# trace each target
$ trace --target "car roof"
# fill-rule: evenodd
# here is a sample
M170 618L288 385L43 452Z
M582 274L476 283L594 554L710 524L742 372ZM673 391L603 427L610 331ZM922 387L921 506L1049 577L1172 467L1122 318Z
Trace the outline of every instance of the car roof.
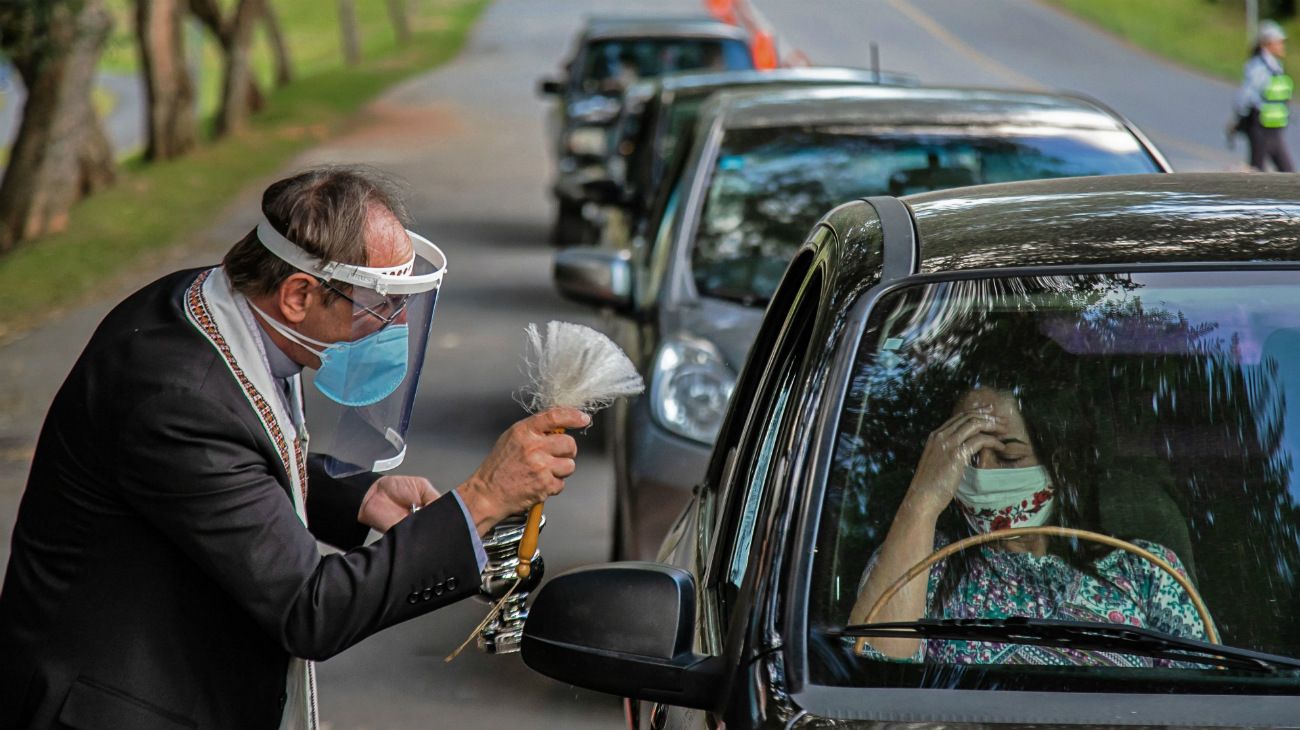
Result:
M743 29L706 17L658 17L610 16L589 18L583 32L583 38L586 42L619 38L665 38L676 37L717 38L747 40L747 35Z
M1010 268L1154 264L1273 262L1300 263L1300 188L1293 175L1250 173L1167 173L1051 179L957 188L900 198L910 208L915 222L917 271L924 274ZM840 206L821 220L844 238L836 266L839 285L851 290L874 277L880 259L860 254L865 247L878 245L861 223L878 219L874 208L863 200ZM884 231L885 248L910 245L907 235Z
M713 102L725 128L736 129L835 123L934 126L1007 125L1099 130L1126 129L1128 124L1122 118L1096 101L1078 96L1024 91L970 88L924 88L846 86L774 91L746 90L721 93Z
M878 73L870 69L847 67L801 67L764 70L695 71L668 74L658 78L659 91L667 93L680 93L684 92L707 93L731 87L749 87L767 84L818 83L846 83L914 85L917 80L907 75L882 71Z
M940 271L979 267L1122 263L1300 261L1300 188L1293 175L1246 173L1187 173L1088 177L1031 181L954 189L903 198L913 211L919 233L922 270Z

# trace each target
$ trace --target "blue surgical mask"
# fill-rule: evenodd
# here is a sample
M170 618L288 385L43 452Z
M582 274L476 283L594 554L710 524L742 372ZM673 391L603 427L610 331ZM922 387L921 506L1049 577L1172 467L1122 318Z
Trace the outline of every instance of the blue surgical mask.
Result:
M322 363L315 376L315 387L330 399L345 406L366 406L376 403L394 392L406 377L408 365L408 326L404 324L393 324L355 341L333 343L320 356Z
M344 406L358 407L372 405L392 394L406 377L409 358L409 327L405 324L392 324L354 341L325 343L295 332L254 307L265 322L285 337L301 345L321 359L321 365L317 370L314 382L318 390L328 398Z

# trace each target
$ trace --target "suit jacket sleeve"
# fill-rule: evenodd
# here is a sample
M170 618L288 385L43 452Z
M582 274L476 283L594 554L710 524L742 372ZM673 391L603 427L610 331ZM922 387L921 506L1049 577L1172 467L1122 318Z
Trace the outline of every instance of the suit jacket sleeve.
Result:
M347 550L360 546L369 533L369 527L357 521L357 515L362 501L370 486L381 476L371 471L345 478L336 478L329 475L324 468L326 457L318 455L308 455L309 498L307 502L308 522L309 529L316 538L341 550Z
M315 539L295 513L289 497L249 427L223 403L192 391L162 393L139 402L116 431L117 467L114 471L125 499L192 559L198 569L208 574L291 654L308 659L326 659L380 629L425 613L476 592L480 580L467 525L457 501L444 497L398 524L374 545L340 554L320 555Z

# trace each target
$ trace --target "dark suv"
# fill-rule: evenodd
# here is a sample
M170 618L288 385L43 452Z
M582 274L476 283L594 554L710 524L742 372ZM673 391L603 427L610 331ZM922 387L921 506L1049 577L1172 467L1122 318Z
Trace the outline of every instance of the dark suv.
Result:
M558 203L553 238L556 243L579 242L590 237L583 217L584 183L604 176L604 161L610 124L617 118L621 95L636 81L678 71L753 69L753 59L744 30L706 18L631 18L591 18L578 36L561 77L541 79L538 92L558 99L548 125L556 149L557 172L552 191Z
M866 195L901 194L979 183L1033 178L1168 171L1167 163L1134 127L1094 101L1068 96L997 90L842 86L722 94L706 104L684 165L642 246L625 253L581 248L560 252L556 259L556 285L569 297L611 308L610 333L640 367L648 387L645 395L615 406L613 435L617 482L616 557L649 559L700 477L727 402L766 305L792 254L822 212L843 201Z
M904 198L876 197L843 204L821 218L774 291L702 482L664 546L664 563L620 563L561 574L541 589L525 628L522 657L530 667L564 682L634 698L631 727L827 728L932 727L1294 727L1300 712L1300 338L1300 189L1292 175L1185 174L1076 178L973 187ZM980 514L1001 499L1010 526Z

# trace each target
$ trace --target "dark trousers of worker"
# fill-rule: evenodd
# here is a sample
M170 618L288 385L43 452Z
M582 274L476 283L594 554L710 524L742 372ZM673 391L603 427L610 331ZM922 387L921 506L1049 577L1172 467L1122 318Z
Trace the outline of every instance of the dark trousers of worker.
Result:
M1253 169L1264 171L1266 163L1271 162L1277 172L1294 172L1295 168L1287 146L1285 136L1286 128L1265 128L1255 118L1246 125L1246 132L1249 143L1249 164Z

